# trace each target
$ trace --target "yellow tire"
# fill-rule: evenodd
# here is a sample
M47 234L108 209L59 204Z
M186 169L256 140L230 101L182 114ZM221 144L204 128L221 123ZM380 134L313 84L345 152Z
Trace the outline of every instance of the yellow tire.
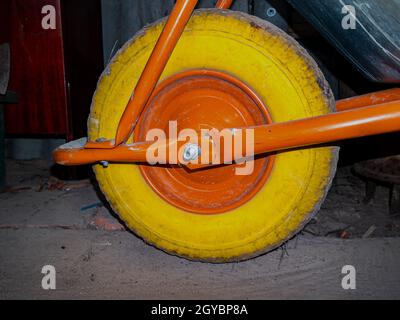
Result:
M169 253L195 260L218 262L241 261L269 251L279 246L302 229L318 210L327 193L336 169L338 148L325 146L278 153L269 179L252 199L239 207L221 214L205 215L190 213L173 206L161 198L146 182L136 164L112 164L107 168L95 165L94 170L101 189L115 211L133 231L147 242ZM268 22L239 12L211 9L195 11L167 66L160 81L186 70L203 68L222 71L234 76L249 85L267 105L273 121L281 122L321 115L334 111L335 103L330 89L314 61L292 38ZM161 20L146 28L138 34L119 51L101 77L94 97L88 123L89 139L114 138L118 122L166 20Z

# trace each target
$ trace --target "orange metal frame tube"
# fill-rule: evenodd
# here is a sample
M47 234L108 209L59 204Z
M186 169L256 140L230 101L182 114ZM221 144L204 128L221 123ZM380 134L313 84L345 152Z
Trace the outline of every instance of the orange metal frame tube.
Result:
M400 131L400 100L377 105L365 107L339 112L317 117L294 121L261 126L255 128L255 154L305 146L332 142L341 140L361 137L397 131Z
M154 48L129 101L120 120L116 133L115 140L97 141L89 141L84 148L103 149L111 149L127 141L132 133L137 123L146 104L159 80L162 73L175 47L183 32L186 25L194 10L198 0L177 0L175 5Z
M317 117L287 122L244 128L234 128L238 129L254 129L254 154L259 154L294 148L320 144L336 141L391 132L400 131L400 99L379 105L359 108L335 113ZM57 163L67 165L87 164L102 161L125 162L149 162L154 160L148 157L150 148L154 148L154 142L139 142L132 145L122 145L112 149L57 149L54 153L54 158ZM169 140L165 140L166 147L176 144L181 151L185 143ZM203 164L199 165L192 164L187 167L194 168L208 166ZM244 138L242 150L246 150ZM223 161L233 160L233 154L231 159L223 159ZM208 149L209 155L213 152Z
M381 91L350 98L337 101L336 107L337 111L343 111L361 107L375 105L387 102L395 101L400 99L400 87L392 89Z
M153 142L139 142L131 145L121 145L112 149L94 149L82 147L80 148L65 148L61 147L55 150L53 154L53 157L57 164L68 166L72 166L88 164L105 161L109 162L132 163L138 163L155 162L158 160L153 156L155 153L156 147ZM167 151L169 148L178 150L185 143L174 140L166 140L164 145Z
M224 135L224 139L229 138L233 139L236 129L253 129L254 135L253 154L244 155L247 157L255 155L303 147L328 143L336 141L386 133L400 131L400 100L397 100L378 105L359 108L330 114L322 116L281 123L277 123L243 128L233 128L227 131L233 132L231 137ZM231 156L222 154L216 155L222 159L220 163L230 163L236 160L233 152ZM208 166L210 164L188 164L189 168L194 169ZM242 146L241 150L246 150L246 139L245 134L242 134Z
M118 127L115 139L115 146L127 141L135 126L165 67L190 17L193 12L198 0L178 0L157 42L149 59L126 108L123 114Z
M177 0L177 1L159 38L145 67L120 120L114 141L108 141L94 142L90 141L86 144L86 148L103 149L110 149L123 143L128 140L140 118L141 114L157 83L178 41L181 36L188 21L195 8L198 0ZM233 0L219 0L216 5L216 8L227 9L232 5Z
M364 107L330 114L322 116L280 123L241 128L236 128L228 129L227 132L232 132L232 136L224 135L224 139L234 138L235 131L239 130L254 129L254 142L252 147L253 153L244 156L249 157L255 155L274 152L315 145L324 144L337 141L374 135L398 131L400 131L400 100L397 100L378 105ZM235 160L241 160L235 158L234 149L232 155L216 154L209 158L216 158L221 159L220 163L231 163ZM192 169L201 168L211 165L211 160L209 164L188 164L187 166ZM243 132L241 150L246 151L246 136Z
M216 8L223 9L229 9L231 6L233 2L233 0L218 0L216 4Z

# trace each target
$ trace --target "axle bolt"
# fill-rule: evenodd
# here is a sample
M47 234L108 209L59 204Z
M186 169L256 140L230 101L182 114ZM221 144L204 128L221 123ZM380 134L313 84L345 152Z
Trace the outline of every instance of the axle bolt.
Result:
M100 164L105 168L107 168L109 164L109 162L107 161L101 161Z
M196 144L188 144L185 148L183 153L183 157L184 161L191 161L195 160L201 155L201 151L200 147Z

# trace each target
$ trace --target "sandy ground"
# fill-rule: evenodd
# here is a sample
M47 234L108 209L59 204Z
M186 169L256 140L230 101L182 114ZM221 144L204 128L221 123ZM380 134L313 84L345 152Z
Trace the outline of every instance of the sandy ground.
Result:
M9 186L5 192L0 194L0 299L37 299L90 299L94 298L129 299L340 299L396 299L400 298L400 218L387 213L387 190L380 187L374 201L368 205L363 203L363 182L353 175L348 167L339 170L331 191L318 217L307 226L305 230L281 248L261 257L246 262L220 265L191 262L169 255L146 244L124 228L102 203L92 184L88 180L63 182L49 176L46 164L40 161L20 162L8 162ZM52 291L42 290L42 266L51 264L57 269L57 289ZM343 275L341 271L344 265L353 265L356 269L356 290L343 290L341 283Z

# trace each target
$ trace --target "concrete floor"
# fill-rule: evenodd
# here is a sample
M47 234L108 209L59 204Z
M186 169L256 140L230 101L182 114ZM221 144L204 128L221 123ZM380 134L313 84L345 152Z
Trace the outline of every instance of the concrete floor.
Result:
M0 195L0 299L93 299L100 298L123 299L340 299L396 299L400 298L400 239L397 235L398 218L387 216L380 198L368 206L360 202L362 184L356 179L350 178L347 170L341 170L319 218L284 247L261 257L243 263L218 265L192 262L169 255L146 244L124 228L114 216L103 206L98 207L100 200L92 185L87 181L65 183L49 177L46 164L37 161L29 162L8 162L10 188ZM41 288L42 277L41 270L44 265L53 265L56 270L56 290L46 291ZM344 265L353 265L356 269L356 290L344 290L341 285L342 277L341 270ZM337 215L343 216L342 227L350 233L350 239L341 239L336 231L338 226ZM372 222L377 232L364 239L359 238ZM356 190L351 198L346 190L349 186ZM356 223L367 219L367 224ZM371 220L375 211L376 221ZM391 223L390 230L384 229Z

